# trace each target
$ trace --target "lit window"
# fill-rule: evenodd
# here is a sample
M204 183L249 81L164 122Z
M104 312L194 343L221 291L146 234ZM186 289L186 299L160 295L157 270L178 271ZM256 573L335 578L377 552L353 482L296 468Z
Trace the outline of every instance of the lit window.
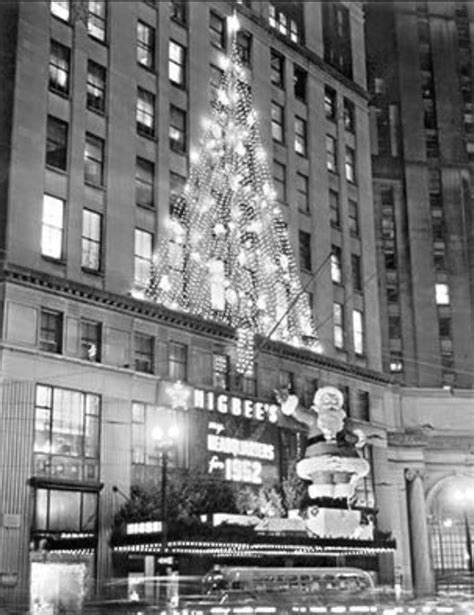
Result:
M43 206L42 226L41 255L58 260L62 258L64 220L64 201L48 195L44 195Z
M337 95L335 90L329 87L325 87L324 95L324 99L325 117L333 121L336 119L337 111Z
M332 226L336 227L340 227L340 212L339 193L330 189L329 194L330 221Z
M299 245L300 265L302 269L307 271L311 271L312 267L311 244L311 235L303 231L299 231Z
M187 20L186 0L170 0L169 4L170 8L170 17L181 24L185 24Z
M45 533L53 532L76 533L94 533L97 521L98 499L98 493L67 489L47 489L39 488L35 490L34 503L34 523L35 531ZM61 476L66 476L77 480L78 468L77 460L70 458L63 464L63 460L52 457L52 473L59 471ZM49 461L40 460L40 456L36 455L38 462L37 475L50 473L45 468Z
M134 337L134 370L139 372L148 373L154 373L154 348L155 338L152 336L136 333Z
M50 6L51 14L60 19L65 21L69 21L70 15L70 4L69 0L51 0Z
M332 246L331 261L331 278L334 283L338 284L342 284L342 251L340 247L336 246Z
M170 171L169 188L169 210L171 215L180 217L184 215L185 205L185 200L181 198L186 184L186 177Z
M101 324L98 322L87 320L81 320L80 327L80 337L81 359L93 362L101 362Z
M450 297L449 286L444 283L437 283L435 287L436 305L450 305Z
M307 72L303 69L296 65L294 65L293 69L294 91L295 98L303 102L306 102L307 92Z
M170 109L169 139L170 149L179 153L185 153L187 144L186 131L186 112L172 105Z
M142 158L137 157L136 164L136 173L135 177L136 189L136 204L147 207L154 207L154 164L151 162Z
M169 45L169 78L172 83L181 87L185 87L186 75L186 48L174 41L170 40Z
M271 116L272 136L274 140L280 143L284 143L284 107L272 101L271 112Z
M104 179L104 140L88 133L86 135L84 155L84 176L85 182L97 186L102 186Z
M308 213L309 211L309 186L308 177L300 173L297 173L296 178L297 196L298 206L299 210Z
M168 377L173 380L186 381L187 379L187 362L188 350L187 345L176 342L169 342L168 367Z
M327 169L333 173L337 173L337 143L335 138L327 134L326 139L326 155Z
M337 349L344 349L344 306L339 303L334 303L333 306L334 335L334 344Z
M403 367L403 362L402 353L399 351L392 351L390 354L390 371L393 373L399 373L403 372L404 366Z
M303 21L302 8L299 3L279 2L272 2L269 6L269 22L270 26L278 31L285 36L289 37L295 43L303 43Z
M65 171L67 167L68 129L68 124L52 116L48 116L47 123L46 157L46 165L59 170Z
M105 41L106 35L106 4L105 0L88 0L88 16L87 25L88 33L93 37L103 42Z
M155 47L155 29L152 27L138 20L137 27L137 62L142 66L149 69L152 69L154 65Z
M142 135L153 137L155 133L155 95L141 88L138 88L137 99L136 116L137 132Z
M344 98L344 106L343 110L344 114L344 125L346 130L352 133L356 132L355 131L355 107L354 103L346 98Z
M307 126L306 121L301 118L296 116L294 125L295 129L295 143L294 145L296 153L302 156L307 157Z
M364 336L363 313L358 310L353 310L353 336L354 350L356 354L360 355L364 355Z
M277 52L272 49L271 52L271 83L276 86L280 88L284 88L284 70L285 60L283 56Z
M286 203L286 165L282 164L277 161L274 161L273 168L273 173L274 185L276 193L276 198L278 202L282 203Z
M50 47L49 70L49 88L54 91L66 95L69 93L70 75L70 49L52 39Z
M216 47L220 49L225 49L226 45L226 27L225 20L214 12L212 10L210 13L210 34L211 44Z
M87 108L91 110L103 113L105 109L106 79L106 68L90 60L88 62L87 85Z
M134 271L134 275L135 285L146 287L149 281L152 263L153 237L151 233L137 229L135 229Z
M102 215L90 210L84 209L83 214L82 243L82 249L81 262L82 268L91 271L100 271L101 267L102 237Z
M50 386L36 385L35 414L34 467L34 475L58 480L63 479L81 481L99 481L100 421L100 396ZM55 509L51 505L50 528L57 531L61 526L61 522L68 518L69 507ZM93 516L88 522L92 523ZM55 503L59 506L59 500Z
M213 356L213 384L214 388L224 390L229 390L229 380L230 364L229 357L224 354L219 354L215 353Z
M345 174L347 181L352 182L350 183L355 183L356 179L355 158L355 150L349 147L346 147L345 160Z
M40 313L39 349L44 351L57 354L61 354L62 350L62 343L63 315L62 313L50 310L42 309Z

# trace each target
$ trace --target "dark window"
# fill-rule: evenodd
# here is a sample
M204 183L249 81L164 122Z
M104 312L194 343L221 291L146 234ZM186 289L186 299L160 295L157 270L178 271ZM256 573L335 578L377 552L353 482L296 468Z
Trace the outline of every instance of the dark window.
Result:
M444 242L436 242L434 246L434 259L435 271L442 272L446 271L446 248Z
M40 315L39 349L45 351L60 354L62 353L62 340L63 314L59 312L42 309Z
M152 336L141 334L135 334L134 341L134 369L139 372L150 373L154 373L154 337Z
M271 112L272 120L271 118L272 134L273 140L274 140L280 143L284 143L284 107L272 101Z
M168 359L169 377L174 380L187 381L187 360L188 350L186 345L178 342L169 342L169 355Z
M84 157L84 178L86 182L96 186L102 186L104 182L104 140L89 133L86 134Z
M431 208L431 214L432 226L433 238L435 242L438 241L443 240L445 235L445 224L443 212L442 208Z
M285 61L284 56L272 49L271 52L271 83L277 87L284 88L284 71Z
M390 369L391 373L399 373L403 372L404 367L403 362L403 356L401 351L396 351L392 350L390 353Z
M294 372L287 370L279 370L279 389L287 389L291 393L295 393L295 376Z
M325 114L326 118L331 119L329 120L335 121L337 114L337 95L336 91L332 88L326 86L324 93L324 104Z
M388 317L388 334L390 339L401 339L401 320L399 316L392 315Z
M83 215L82 239L81 256L81 264L82 268L92 271L100 271L101 267L102 239L102 215L91 210L83 209Z
M357 390L357 415L355 418L366 421L369 421L370 417L370 396L369 392L361 390Z
M46 164L51 167L64 171L67 169L68 131L68 124L52 116L48 116L47 123L46 159Z
M352 80L352 60L351 37L349 9L340 2L334 1L322 3L323 15L323 33L324 55L325 61L336 68L344 75Z
M309 184L308 177L300 173L297 173L296 178L297 195L298 205L299 210L308 213L309 211Z
M335 138L327 134L326 139L326 155L327 169L333 173L337 173L337 142Z
M349 226L350 232L352 236L359 236L359 222L358 205L357 201L350 199L348 204L349 206Z
M439 144L437 134L427 134L426 137L426 154L428 158L439 158Z
M34 475L57 479L82 480L97 481L99 477L99 456L100 444L99 435L100 413L100 396L47 386L36 385L35 414ZM55 518L60 518L62 511L54 510Z
M294 92L295 98L303 102L306 102L307 94L307 72L299 66L294 65L293 70L294 88Z
M69 94L70 80L70 49L52 39L50 47L49 70L49 88L54 91L64 94Z
M184 214L185 201L181 198L186 184L186 177L170 171L169 186L169 206L170 214L180 217Z
M174 41L170 40L169 45L169 78L172 83L180 87L185 87L186 81L186 48Z
M344 98L344 106L343 110L344 114L344 125L346 130L353 133L355 132L355 106L353 102L346 98Z
M106 68L90 60L88 62L87 87L87 108L98 112L103 113L105 109L106 83Z
M354 149L350 147L346 147L345 158L345 175L348 182L355 183L356 181L356 166L355 153Z
M289 37L295 43L304 43L304 24L303 7L301 2L289 2L279 1L277 2L271 2L269 6L269 22L270 26L278 31L285 36Z
M136 173L135 177L136 187L136 204L147 207L154 207L154 164L151 162L142 158L137 157L136 164Z
M362 276L361 265L361 256L354 254L352 254L351 258L352 272L352 276L353 290L360 292L363 290Z
M105 0L89 0L88 5L88 14L87 25L88 33L93 37L103 42L105 41L106 35L106 10L107 8Z
M295 134L295 140L294 144L295 152L303 157L307 157L307 124L305 120L297 116L296 115L294 124Z
M385 268L392 271L397 270L397 259L394 246L387 246L384 248Z
M186 0L170 0L169 4L170 8L170 18L184 25L187 21L187 4Z
M342 274L342 249L338 246L332 246L331 259L331 278L333 283L338 284L342 284L343 275Z
M251 66L252 35L249 33L240 29L237 33L237 46L238 54L242 62L246 66Z
M137 131L141 135L153 137L155 133L155 95L141 88L138 88L137 97L136 117Z
M229 381L230 363L229 356L225 354L214 353L213 358L213 384L214 388L222 390L229 390Z
M450 316L439 316L439 334L441 338L447 338L451 339L452 335L452 320Z
M340 227L340 221L341 223L340 214L340 210L339 193L330 189L329 194L330 220L331 226Z
M286 203L286 165L282 164L277 161L274 161L273 168L273 173L274 185L276 193L276 199L281 203Z
M397 304L399 301L399 291L398 286L387 286L386 290L387 302L393 304Z
M186 130L186 112L172 105L170 109L169 142L171 150L180 153L185 153L187 145Z
M301 268L307 271L311 271L312 267L311 246L311 235L303 231L299 231L299 244L300 266Z
M218 91L221 85L224 74L224 71L220 68L216 66L211 64L210 68L211 72L210 82L210 86L211 102L215 101L218 95Z
M35 493L35 511L34 528L36 532L61 533L94 532L96 528L97 510L97 503L98 497L96 493L67 490L37 489ZM51 461L53 465L51 477L65 477L76 480L80 471L77 459L71 457L66 460L54 456ZM37 455L38 463L37 474L49 474L46 469L48 462L44 457ZM87 467L91 469L91 463Z
M93 362L101 362L101 323L87 320L81 320L80 327L80 338L81 358Z
M258 377L257 379L258 369L258 365L254 364L253 374L246 374L242 376L241 385L241 389L244 394L252 396L257 396L257 385Z
M210 13L210 36L211 44L216 47L220 49L225 49L226 45L226 23L224 19L214 12L212 10Z
M155 29L151 26L140 21L137 21L137 62L142 66L149 69L153 69L155 61Z

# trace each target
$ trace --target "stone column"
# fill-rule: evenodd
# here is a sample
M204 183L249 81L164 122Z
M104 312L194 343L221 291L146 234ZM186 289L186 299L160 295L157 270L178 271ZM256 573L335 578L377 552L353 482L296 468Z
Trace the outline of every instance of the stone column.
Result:
M414 589L416 596L426 596L434 593L434 579L430 551L426 510L422 476L418 470L408 469L404 471L407 484L408 513L411 549L411 555L413 575Z

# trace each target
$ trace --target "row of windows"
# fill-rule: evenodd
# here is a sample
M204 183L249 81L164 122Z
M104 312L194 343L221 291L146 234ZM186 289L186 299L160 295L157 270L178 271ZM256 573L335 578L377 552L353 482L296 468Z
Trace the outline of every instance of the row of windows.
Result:
M333 302L333 308L334 344L337 350L346 350L346 345L345 308L343 304L338 302ZM358 356L363 356L365 352L365 344L364 313L360 310L352 309L352 340L354 351Z

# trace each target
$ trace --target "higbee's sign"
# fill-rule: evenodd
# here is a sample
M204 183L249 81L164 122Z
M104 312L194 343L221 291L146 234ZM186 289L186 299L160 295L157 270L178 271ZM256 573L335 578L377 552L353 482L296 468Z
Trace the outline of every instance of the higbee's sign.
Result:
M271 403L261 402L239 397L223 392L209 391L178 382L164 382L160 382L158 403L177 409L187 410L194 409L217 413L218 414L251 419L263 422L278 423L279 405Z

